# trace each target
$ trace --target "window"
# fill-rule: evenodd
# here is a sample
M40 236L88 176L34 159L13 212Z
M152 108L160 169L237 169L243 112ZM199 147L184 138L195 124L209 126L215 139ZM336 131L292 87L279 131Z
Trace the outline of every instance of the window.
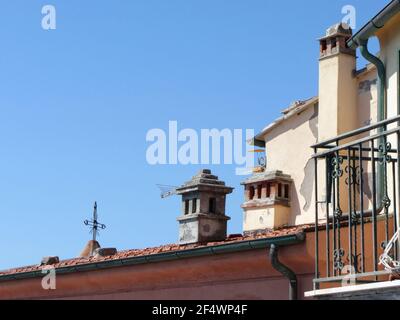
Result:
M216 212L216 198L210 198L209 201L209 213L211 213L215 214Z
M280 182L278 185L278 198L282 198L282 185Z
M284 186L284 195L285 199L289 199L289 185L287 184L285 185Z
M336 39L332 39L331 41L331 45L332 49L336 48L337 46L337 40Z
M189 213L189 200L186 200L185 203L185 215L188 215Z
M249 189L249 200L253 200L255 195L255 189L252 185Z
M257 193L258 199L261 199L262 197L262 185L258 185L257 188Z
M197 213L197 199L193 199L192 202L192 212L193 214Z
M324 53L327 49L327 45L326 40L322 40L324 41L321 41L321 48L320 46L321 53Z
M266 194L267 198L270 198L271 196L271 185L269 182L266 187L267 187L267 191Z

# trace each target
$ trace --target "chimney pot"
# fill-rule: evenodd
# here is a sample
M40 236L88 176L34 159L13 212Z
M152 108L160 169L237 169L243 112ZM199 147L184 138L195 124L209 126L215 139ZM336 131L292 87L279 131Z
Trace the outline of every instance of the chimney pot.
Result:
M95 250L94 253L95 258L104 257L113 256L117 254L117 249L115 248L99 248Z
M352 30L347 24L343 23L339 23L327 29L325 36L319 40L320 42L320 57L321 59L341 53L350 55L355 56L355 50L351 49L347 47L346 42L352 35Z
M242 206L244 211L243 222L243 230L245 236L251 236L260 232L264 232L267 230L273 230L281 228L288 225L291 211L290 195L290 191L293 181L290 175L285 174L281 171L277 170L265 172L261 174L256 174L246 180L241 184L247 189L253 190L250 197L245 196L245 202Z
M46 257L42 258L41 262L41 266L49 265L53 265L59 263L59 261L60 261L58 256L54 256L52 257Z

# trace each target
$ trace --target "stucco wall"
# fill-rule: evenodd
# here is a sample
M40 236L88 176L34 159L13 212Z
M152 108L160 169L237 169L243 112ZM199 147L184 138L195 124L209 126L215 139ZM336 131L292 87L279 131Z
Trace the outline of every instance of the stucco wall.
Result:
M319 128L318 137L319 141L324 141L343 133L356 129L358 126L357 111L356 107L357 103L357 80L354 76L354 71L356 67L356 59L353 55L342 53L332 55L324 58L319 61Z
M309 147L323 138L327 139L356 128L365 126L377 121L377 76L375 67L371 66L355 77L353 72L355 64L350 55L341 59L334 57L321 61L320 94L325 98L317 106L311 107L299 114L289 118L264 136L268 161L268 170L281 170L286 174L291 175L294 181L294 186L291 190L291 211L289 221L289 225L313 223L315 219L315 210L314 162L310 159L314 151ZM325 182L320 178L319 193L319 200L324 200L326 196ZM325 176L325 170L324 163L319 162L319 176ZM371 179L366 171L365 184L366 189ZM320 206L320 218L324 219L325 208ZM330 69L334 74L327 75ZM368 206L368 199L365 199L365 205ZM347 205L343 204L344 210Z
M268 133L265 137L268 165L267 170L281 170L286 174L290 174L294 182L292 187L290 196L291 202L291 214L288 221L290 225L309 223L313 221L313 209L312 205L313 201L313 188L314 180L309 178L313 171L313 164L311 160L312 152L311 145L317 141L318 131L317 123L318 111L317 105L310 107L301 113L288 119Z
M270 206L262 208L256 209L254 208L244 209L244 217L243 222L244 230L249 231L253 231L271 228L271 226L275 226L275 228L281 228L288 225L288 218L290 217L291 209L285 206L275 204Z
M373 65L369 65L366 71L362 73L357 77L358 95L357 104L357 108L358 122L360 126L366 126L372 123L377 122L377 76L376 69Z

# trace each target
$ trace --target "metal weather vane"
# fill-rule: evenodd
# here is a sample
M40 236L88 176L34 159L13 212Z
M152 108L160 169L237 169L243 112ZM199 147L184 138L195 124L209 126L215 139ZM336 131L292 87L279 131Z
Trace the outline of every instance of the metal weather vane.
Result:
M90 231L93 235L93 241L96 241L96 238L99 233L99 229L103 230L107 227L103 224L98 222L97 207L97 202L95 202L94 207L93 215L93 219L91 220L85 220L84 223L86 226L90 226L91 227L91 231Z

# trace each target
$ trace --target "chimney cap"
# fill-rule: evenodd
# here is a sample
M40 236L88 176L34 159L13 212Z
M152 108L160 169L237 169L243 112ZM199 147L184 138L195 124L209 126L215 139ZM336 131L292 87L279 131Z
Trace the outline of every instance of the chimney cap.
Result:
M270 181L279 181L291 183L293 181L290 175L286 174L279 170L272 170L274 171L269 171L251 176L241 183L241 185L248 185L261 182Z
M353 33L351 27L347 24L343 22L339 23L338 23L330 27L326 30L326 32L325 36L319 39L320 40L328 39L328 38L340 36L348 38L352 36Z
M207 169L203 169L190 180L183 185L177 189L177 194L179 195L198 190L200 189L212 187L214 191L220 190L220 192L229 193L233 192L233 188L227 187L225 182L220 180L218 176L212 174L211 170Z

